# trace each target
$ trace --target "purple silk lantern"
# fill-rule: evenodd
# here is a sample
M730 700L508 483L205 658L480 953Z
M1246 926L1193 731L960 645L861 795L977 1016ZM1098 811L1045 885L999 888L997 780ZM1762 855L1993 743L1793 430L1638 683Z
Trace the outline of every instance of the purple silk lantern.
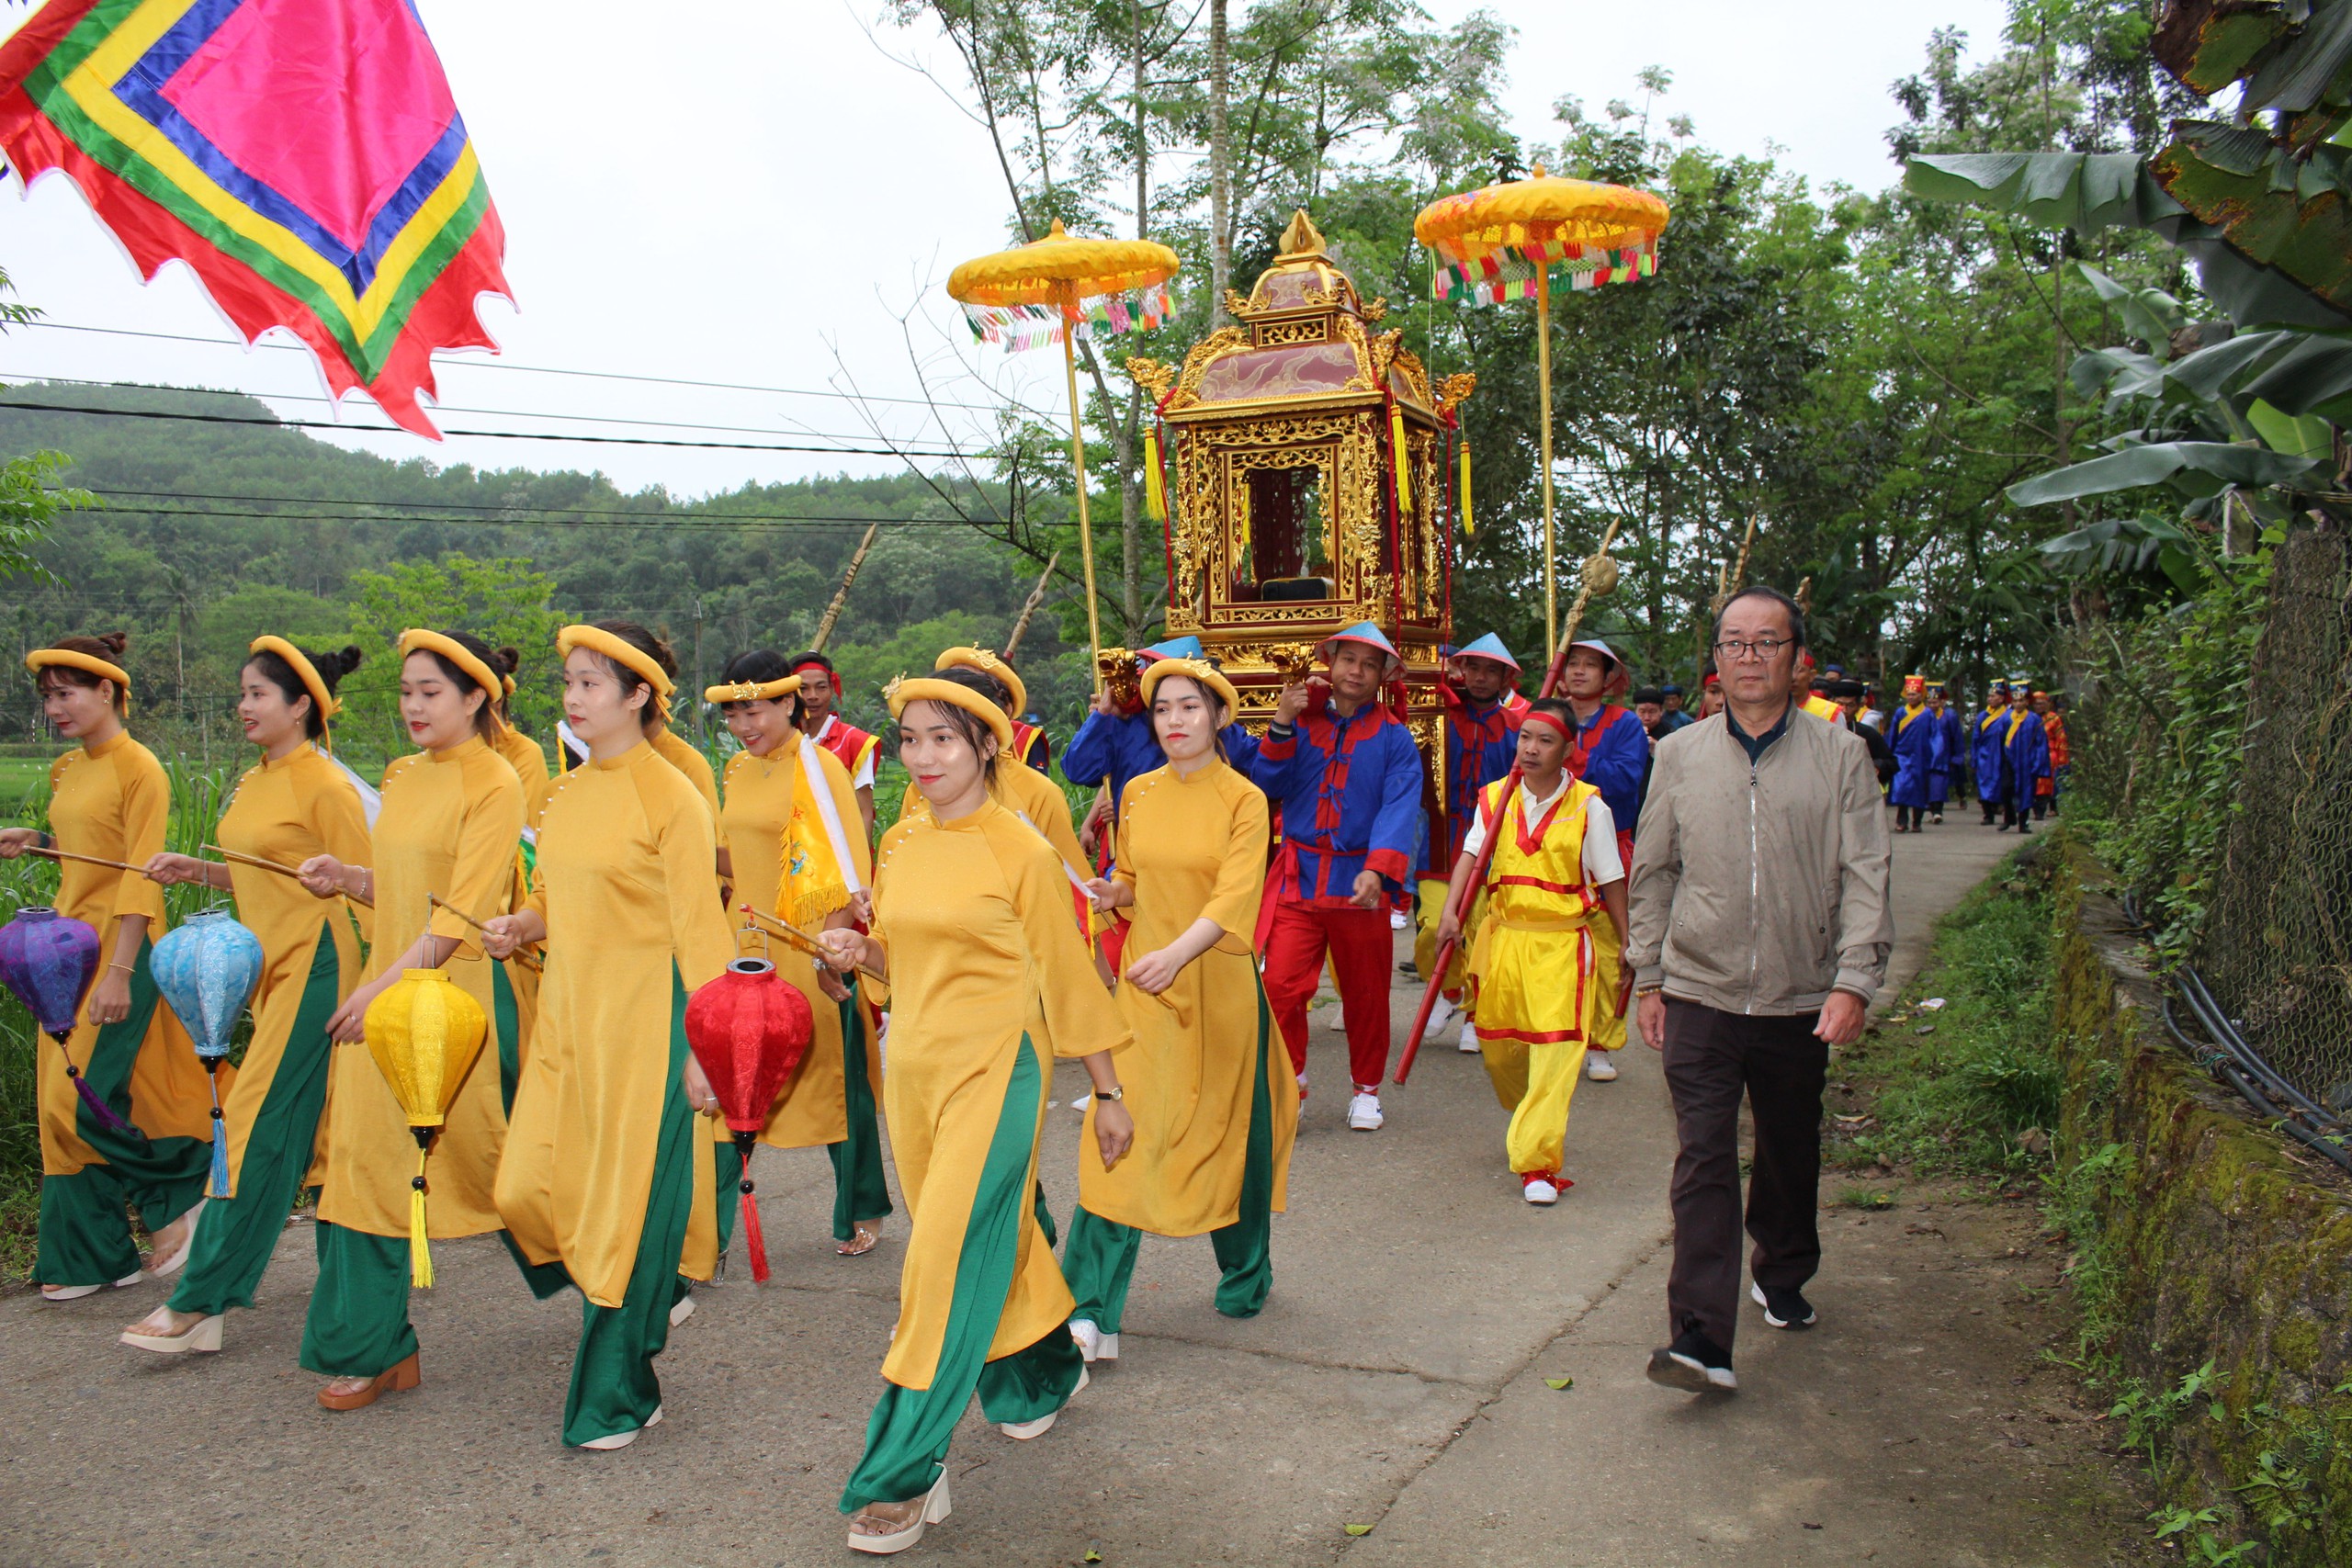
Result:
M26 906L0 929L0 979L58 1044L66 1060L66 1071L90 1114L111 1132L123 1133L130 1130L81 1075L66 1045L82 1002L99 967L99 939L96 931L83 920L63 917L50 907Z

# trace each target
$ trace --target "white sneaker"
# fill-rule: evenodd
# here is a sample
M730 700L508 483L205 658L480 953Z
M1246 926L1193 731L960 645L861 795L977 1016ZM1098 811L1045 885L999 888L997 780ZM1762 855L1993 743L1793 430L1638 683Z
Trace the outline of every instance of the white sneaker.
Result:
M669 1312L669 1323L672 1327L679 1326L693 1315L696 1308L694 1297L690 1294L674 1303Z
M1083 1360L1088 1363L1118 1359L1118 1334L1104 1334L1091 1320L1073 1319L1069 1325L1072 1337L1080 1350Z
M1346 1025L1344 1014L1341 1005L1335 1002L1329 1015L1328 1027L1335 1033L1345 1034Z
M1457 1050L1464 1054L1478 1054L1481 1049L1481 1043L1476 1031L1474 1022L1465 1016L1457 1041Z
M1389 915L1389 923L1392 931L1400 931L1406 929L1408 923L1408 916L1401 910L1392 908Z
M1431 1011L1424 1031L1424 1038L1432 1038L1440 1032L1460 1015L1460 1010L1452 1000L1441 995Z
M611 1451L630 1446L643 1431L662 1423L663 1416L662 1407L657 1405L645 1423L643 1427L628 1429L589 1440L578 1446L584 1450L598 1451Z
M1547 1177L1538 1174L1523 1178L1523 1197L1528 1203L1537 1205L1551 1205L1557 1201L1559 1195L1558 1188Z
M1602 1082L1614 1081L1619 1076L1619 1071L1607 1054L1597 1052L1589 1052L1586 1060L1586 1075L1590 1081Z
M1383 1125L1384 1118L1376 1094L1358 1089L1349 1103L1348 1122L1351 1129L1366 1131L1378 1130Z

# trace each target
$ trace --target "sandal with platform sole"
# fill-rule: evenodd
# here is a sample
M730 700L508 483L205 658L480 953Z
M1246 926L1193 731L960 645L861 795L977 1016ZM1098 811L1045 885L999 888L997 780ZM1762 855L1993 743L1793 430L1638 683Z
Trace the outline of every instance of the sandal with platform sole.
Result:
M848 1535L849 1549L866 1554L888 1555L901 1552L918 1544L928 1526L947 1519L951 1511L947 1474L944 1472L921 1500L922 1506L910 1521L890 1533L863 1533L854 1529Z
M360 1388L348 1393L332 1393L323 1386L317 1394L318 1404L330 1410L345 1411L359 1409L372 1404L384 1393L412 1390L419 1385L421 1379L418 1353L413 1351L409 1356L379 1374Z

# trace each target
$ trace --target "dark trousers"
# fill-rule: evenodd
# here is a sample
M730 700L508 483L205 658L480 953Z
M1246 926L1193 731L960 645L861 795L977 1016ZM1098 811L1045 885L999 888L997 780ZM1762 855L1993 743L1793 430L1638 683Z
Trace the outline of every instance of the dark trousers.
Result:
M1829 1047L1812 1033L1819 1015L1761 1017L1730 1013L1668 998L1666 1006L1664 1066L1677 1118L1679 1147L1671 1186L1675 1248L1668 1300L1671 1337L1694 1328L1728 1353L1733 1345L1741 1292L1738 1247L1742 1221L1737 1130L1743 1094L1752 1107L1755 1140L1744 1227L1754 1244L1749 1268L1757 1283L1799 1289L1815 1273L1821 1256L1816 1217L1822 1101Z
M1897 829L1916 829L1924 825L1926 811L1923 807L1897 806Z

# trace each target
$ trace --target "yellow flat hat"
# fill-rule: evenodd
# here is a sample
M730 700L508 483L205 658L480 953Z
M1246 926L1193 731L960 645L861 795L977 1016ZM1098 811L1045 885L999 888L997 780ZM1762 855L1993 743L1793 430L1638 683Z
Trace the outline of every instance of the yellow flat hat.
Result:
M46 667L72 668L113 682L127 696L130 693L130 681L126 671L118 665L96 656L74 650L51 648L36 649L28 654L25 660L28 670L35 673Z
M311 695L322 722L333 719L340 712L341 703L330 691L310 659L297 647L286 639L271 635L255 637L249 645L249 654L271 653L284 660L295 673Z
M672 678L656 659L616 635L594 625L577 624L563 626L556 638L560 656L566 657L576 649L584 649L616 661L643 678L652 687L662 717L668 718L675 685Z
M1141 674L1140 684L1143 701L1148 709L1153 700L1154 691L1159 682L1172 675L1190 679L1219 696L1226 705L1228 721L1238 713L1239 704L1237 691L1227 678L1212 665L1202 660L1173 658L1156 660Z
M462 671L484 692L493 705L503 696L503 682L484 661L453 638L436 631L422 628L412 628L402 632L397 649L402 660L416 651L429 651L441 657Z
M990 675L1004 682L1011 696L1014 713L1026 713L1029 706L1024 684L1008 663L990 649L959 646L944 650L935 660L934 671L961 667Z
M737 682L708 686L704 690L704 701L715 705L762 700L774 701L798 693L802 684L801 677L796 674L763 682Z
M1002 711L979 692L956 682L930 677L902 678L895 679L885 691L886 702L894 719L900 718L908 704L921 700L941 702L962 708L983 719L998 740L1001 751L1008 751L1012 743L1012 722Z

